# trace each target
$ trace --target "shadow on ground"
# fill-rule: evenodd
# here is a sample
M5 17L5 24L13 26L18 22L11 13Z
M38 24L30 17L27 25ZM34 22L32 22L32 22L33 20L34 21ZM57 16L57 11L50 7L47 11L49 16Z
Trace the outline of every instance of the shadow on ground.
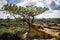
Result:
M23 40L16 34L8 33L4 33L0 36L0 40Z

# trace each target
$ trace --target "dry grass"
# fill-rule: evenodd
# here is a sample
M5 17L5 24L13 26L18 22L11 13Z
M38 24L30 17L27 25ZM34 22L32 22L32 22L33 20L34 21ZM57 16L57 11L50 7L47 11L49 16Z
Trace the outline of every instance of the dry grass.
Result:
M18 31L21 32L29 30L27 29L29 28L17 27L7 27L9 28L4 27L2 28L0 28L0 35L4 33L4 32L9 33L13 33L14 34L18 32Z

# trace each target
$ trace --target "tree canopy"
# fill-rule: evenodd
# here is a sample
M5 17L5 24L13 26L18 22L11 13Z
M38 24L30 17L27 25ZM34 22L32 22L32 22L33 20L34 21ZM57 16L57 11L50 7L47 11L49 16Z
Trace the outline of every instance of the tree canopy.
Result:
M8 12L12 15L16 15L17 14L21 16L22 18L23 16L22 21L23 21L27 23L28 25L29 23L29 26L33 24L35 18L33 17L39 14L41 14L45 11L49 9L47 8L43 7L45 8L39 7L39 8L31 6L24 7L20 6L19 7L14 4L7 4L5 5L4 5L3 9Z

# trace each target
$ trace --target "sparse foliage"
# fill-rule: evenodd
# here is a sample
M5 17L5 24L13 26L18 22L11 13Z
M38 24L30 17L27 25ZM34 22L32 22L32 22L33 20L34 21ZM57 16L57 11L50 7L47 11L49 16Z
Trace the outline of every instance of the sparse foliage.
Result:
M35 16L42 13L47 10L49 9L47 8L43 7L45 8L39 7L41 8L31 9L34 7L32 6L31 5L32 8L29 8L29 5L28 7L24 7L20 6L18 8L15 4L11 5L13 4L6 4L8 5L4 5L3 9L13 15L17 14L21 16L20 19L22 16L22 21L27 22L25 23L29 24L30 27L33 23L35 18L33 17Z

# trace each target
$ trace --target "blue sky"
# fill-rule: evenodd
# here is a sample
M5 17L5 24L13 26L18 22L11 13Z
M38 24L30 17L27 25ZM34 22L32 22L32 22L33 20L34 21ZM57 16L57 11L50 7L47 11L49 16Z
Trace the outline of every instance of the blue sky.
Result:
M22 1L23 0L5 0L10 4L16 4Z
M40 18L38 17L43 18L60 18L60 0L0 0L0 8L4 5L8 3L9 4L16 4L18 6L24 6L32 4L36 6L39 6L44 7L44 6L49 8L50 10L47 11L40 15L37 15L37 18ZM11 16L7 14L7 15L0 11L0 18L6 18L7 16Z
M48 0L48 2L50 1L50 4L46 2L50 7L52 10L60 10L60 5L57 5L58 2L60 4L60 1L59 0ZM24 4L24 5L30 4L30 3L33 4L34 6L35 2L32 2L32 1L34 1L34 0L31 0L31 2L27 2L27 0L6 0L8 4L9 3L9 4L18 4L18 3L21 3L23 5L22 3L24 3L25 2L26 4ZM37 2L39 3L38 1L40 1L40 0L37 0L37 1L35 0ZM41 3L40 5L42 5ZM29 1L30 1L30 0ZM43 1L44 1L44 0ZM47 1L47 0L46 0ZM27 3L26 2L27 2Z

